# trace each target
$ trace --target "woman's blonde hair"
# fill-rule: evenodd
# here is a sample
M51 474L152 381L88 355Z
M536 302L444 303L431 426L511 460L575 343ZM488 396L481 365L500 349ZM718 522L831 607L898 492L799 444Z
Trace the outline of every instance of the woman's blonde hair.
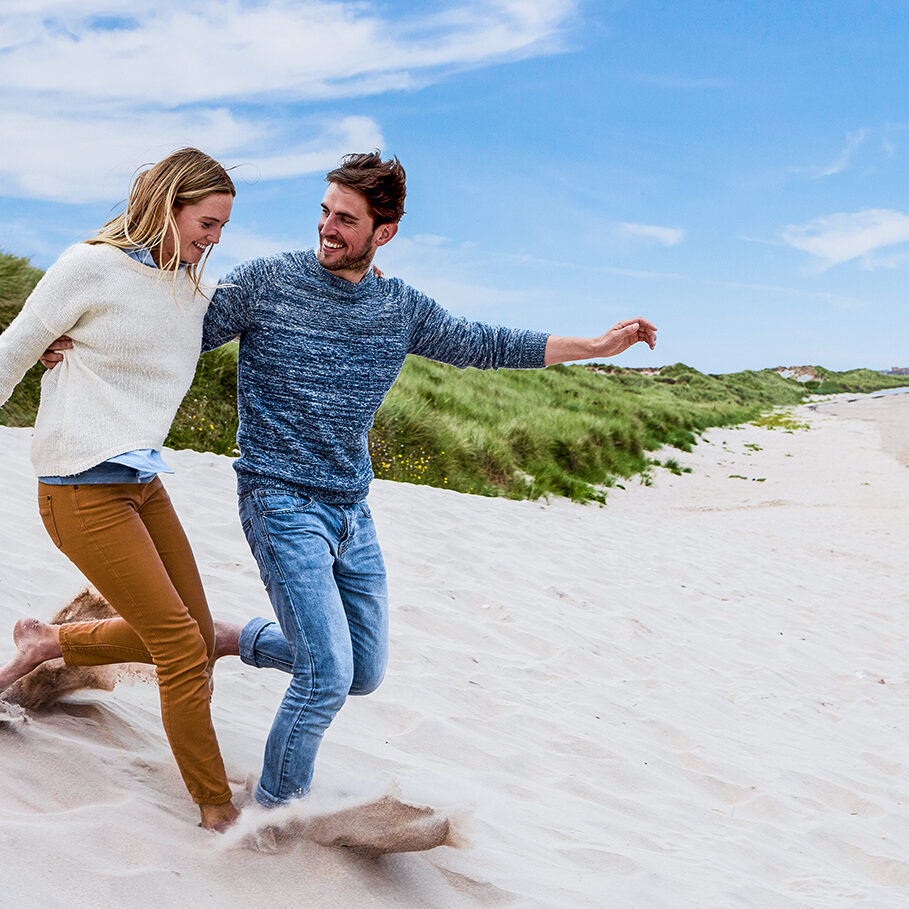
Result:
M236 195L235 187L226 170L215 160L196 148L186 147L174 152L156 164L137 174L133 181L124 212L109 220L86 244L107 244L123 249L146 249L157 254L159 268L174 272L174 279L180 266L180 237L174 218L174 209L197 203L214 193L229 193L232 197ZM197 293L202 293L200 285L204 265L210 252L210 246L201 262L187 265L187 274ZM159 259L163 243L170 234L174 240L173 252L166 262Z

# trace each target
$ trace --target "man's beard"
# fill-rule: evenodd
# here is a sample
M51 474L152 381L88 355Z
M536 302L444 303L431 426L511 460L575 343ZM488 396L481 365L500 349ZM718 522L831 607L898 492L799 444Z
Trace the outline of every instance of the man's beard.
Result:
M319 262L326 270L335 271L349 270L366 272L371 265L373 254L370 244L366 244L359 252L352 252L347 249L346 254L335 260L330 264L323 260L321 242L317 257Z

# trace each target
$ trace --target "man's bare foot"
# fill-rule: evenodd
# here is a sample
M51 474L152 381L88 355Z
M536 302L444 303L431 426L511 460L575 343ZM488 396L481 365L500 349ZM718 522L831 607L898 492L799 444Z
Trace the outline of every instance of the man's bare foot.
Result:
M239 656L239 638L243 626L234 623L220 622L215 622L216 641L215 644L215 659L230 655Z
M0 692L47 660L61 657L62 653L59 644L59 627L46 624L34 618L23 618L14 625L13 637L18 651L9 662L0 668Z
M224 832L235 823L239 816L239 812L230 801L221 805L199 805L201 818L200 826L220 833Z

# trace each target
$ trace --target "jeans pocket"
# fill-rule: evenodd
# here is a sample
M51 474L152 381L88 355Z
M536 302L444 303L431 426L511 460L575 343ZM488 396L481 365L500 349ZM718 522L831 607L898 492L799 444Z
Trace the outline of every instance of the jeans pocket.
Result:
M38 495L38 502L39 512L47 532L54 544L58 548L62 548L61 539L56 524L53 512L52 501L50 495Z
M246 538L252 554L256 562L259 569L260 578L265 586L267 587L269 583L269 576L266 564L263 558L255 527L253 518L248 518L242 521L242 529Z
M259 513L264 516L306 511L313 506L315 500L305 495L283 491L273 491L259 488L256 492L256 507Z

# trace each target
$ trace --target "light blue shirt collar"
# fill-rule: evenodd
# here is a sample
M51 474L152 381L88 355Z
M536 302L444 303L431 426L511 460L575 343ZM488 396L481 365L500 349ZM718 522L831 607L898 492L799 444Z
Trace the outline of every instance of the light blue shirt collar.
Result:
M158 267L153 258L150 250L146 248L138 248L130 250L124 250L126 254L138 262L153 268L157 268Z

